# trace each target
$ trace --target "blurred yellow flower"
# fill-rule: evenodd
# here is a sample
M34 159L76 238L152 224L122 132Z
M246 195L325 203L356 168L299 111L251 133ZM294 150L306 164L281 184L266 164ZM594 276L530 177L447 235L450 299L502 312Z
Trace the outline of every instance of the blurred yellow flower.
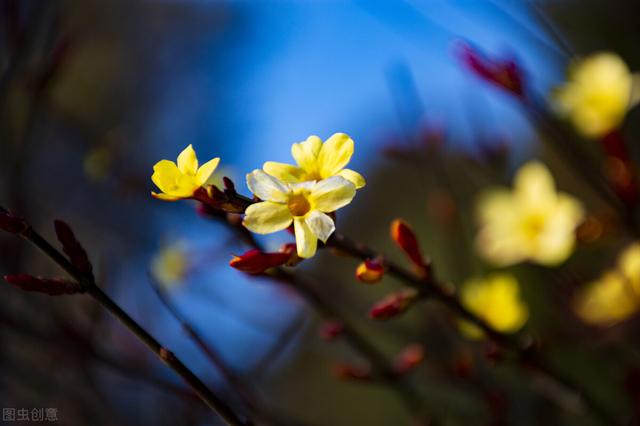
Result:
M356 188L351 182L340 176L333 176L318 182L313 181L289 184L284 183L260 170L255 170L247 175L247 183L252 193L264 201L250 205L246 210L243 225L251 231L261 234L267 234L286 229L293 221L298 256L305 258L312 257L316 251L318 239L325 242L334 231L335 226L332 218L326 214L334 211L350 203L355 195Z
M528 309L525 303L520 299L518 282L513 275L502 273L493 273L482 279L472 279L466 282L461 290L461 303L469 310L483 320L490 326L498 331L507 333L514 332L520 329L528 319ZM459 324L460 331L469 338L480 338L484 336L482 330L470 322L462 320Z
M539 162L533 161L521 167L515 176L513 189L492 189L483 194L477 205L477 215L480 226L476 241L478 250L483 257L499 266L506 266L527 260L549 266L558 265L568 258L574 249L576 228L582 220L584 215L582 204L575 198L567 194L557 192L553 178L546 166Z
M181 241L161 248L154 257L151 262L151 273L154 280L166 288L173 286L183 281L187 273L189 266L189 260L185 246Z
M196 190L206 184L210 183L209 181L219 163L220 158L215 158L209 161L200 167L193 146L189 145L180 154L177 159L177 163L167 160L162 160L155 164L154 168L154 172L151 179L162 192L162 193L151 192L153 196L162 200L173 201L183 198L190 198Z
M348 135L341 133L335 133L324 144L318 136L311 136L305 141L293 144L291 150L292 155L297 162L297 166L276 162L266 162L263 166L263 170L268 174L286 183L297 183L307 181L317 181L334 176L341 176L354 184L357 190L365 186L365 179L358 173L352 170L343 168L349 163L354 151L354 142Z
M552 97L561 113L570 118L573 124L578 131L588 137L600 137L617 127L622 122L627 111L636 100L633 94L635 76L631 74L626 64L618 55L608 52L600 52L576 61L568 68L568 80L565 84L554 91Z
M620 256L617 267L602 274L600 278L586 285L577 295L574 301L574 310L579 317L588 324L602 326L611 326L625 320L637 312L640 307L640 243L634 243L625 250Z

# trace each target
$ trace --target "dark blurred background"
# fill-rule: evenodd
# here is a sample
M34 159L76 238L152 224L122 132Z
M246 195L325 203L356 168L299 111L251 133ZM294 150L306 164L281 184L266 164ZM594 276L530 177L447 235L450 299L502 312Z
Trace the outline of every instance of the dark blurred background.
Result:
M189 203L163 203L150 197L152 165L161 158L174 159L185 146L192 143L202 161L221 156L220 176L227 175L245 194L244 174L270 160L290 162L289 146L315 133L324 139L336 132L347 132L357 143L351 167L365 175L369 184L339 216L340 229L391 253L387 224L399 215L412 222L443 278L457 283L488 268L474 259L471 242L474 232L470 210L475 192L487 182L506 182L512 167L540 151L536 130L515 100L470 75L453 52L462 40L493 55L516 58L526 72L527 83L541 97L562 80L569 55L604 50L619 52L633 70L639 61L640 7L633 1L339 1L75 0L46 1L0 0L0 203L25 216L48 237L53 235L51 220L60 217L72 225L92 256L100 285L222 394L234 399L224 380L187 338L152 290L149 273L165 288L177 306L234 370L255 387L272 410L295 425L393 425L413 422L400 401L385 388L336 380L330 373L333 362L361 361L343 342L327 343L318 338L319 318L298 296L268 281L249 277L228 267L229 258L246 250L222 225L200 218ZM216 424L200 403L126 331L85 297L56 298L22 293L0 285L0 407L56 409L60 425ZM435 303L424 304L399 320L381 325L365 318L369 305L398 285L390 279L377 288L358 286L353 276L355 261L336 259L324 252L302 266L319 284L318 290L360 324L364 332L391 356L408 343L423 342L427 360L414 377L430 412L445 425L497 424L495 412L500 409L502 424L597 424L580 411L568 395L545 382L532 380L513 366L478 366L479 384L468 382L454 372L477 353L458 336L447 313ZM547 271L526 265L517 269L532 313L530 329L556 336L556 359L565 361L614 412L630 412L621 367L638 361L637 344L612 351L608 345L588 343L584 329L567 338L567 313L548 300L555 297ZM42 275L61 274L50 262L20 241L0 234L0 273L27 272ZM436 155L411 153L415 146L446 146ZM264 240L273 250L292 237L281 235ZM561 404L539 398L535 387L545 387ZM564 186L580 192L580 185L569 179ZM490 168L498 177L490 177L477 170ZM168 255L174 267L164 270ZM562 176L562 162L554 163Z

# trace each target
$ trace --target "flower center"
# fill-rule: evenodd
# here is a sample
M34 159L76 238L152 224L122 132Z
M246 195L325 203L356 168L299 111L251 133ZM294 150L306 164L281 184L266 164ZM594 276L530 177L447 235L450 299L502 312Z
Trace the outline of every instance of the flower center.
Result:
M293 194L289 199L288 203L288 207L290 211L293 216L304 216L310 211L311 207L309 202L306 197L302 194Z
M538 214L527 217L524 221L523 226L523 230L525 235L528 239L533 240L537 239L544 230L546 225L546 221L544 216Z

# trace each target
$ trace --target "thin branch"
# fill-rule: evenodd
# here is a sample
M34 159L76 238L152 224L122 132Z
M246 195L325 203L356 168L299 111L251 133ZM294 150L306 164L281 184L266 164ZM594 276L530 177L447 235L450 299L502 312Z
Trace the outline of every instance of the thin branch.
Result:
M113 300L97 286L93 278L81 272L75 267L55 248L31 227L27 227L20 235L33 244L62 268L82 286L86 293L92 297L111 313L170 368L184 380L210 409L216 413L229 424L236 426L253 424L248 420L240 417L221 399L216 395L176 356L166 348L162 346L159 342L131 317Z

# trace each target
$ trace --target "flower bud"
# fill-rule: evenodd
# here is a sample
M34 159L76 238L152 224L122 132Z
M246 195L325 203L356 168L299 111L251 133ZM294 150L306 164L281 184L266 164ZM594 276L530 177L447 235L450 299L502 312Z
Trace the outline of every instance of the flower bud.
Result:
M395 363L395 371L400 374L406 374L412 370L421 363L424 359L424 347L420 344L413 344L404 348L397 357Z
M410 307L412 302L417 298L418 293L412 289L408 289L396 293L392 293L373 305L369 313L369 317L373 319L383 320L392 318L406 311Z
M24 291L44 293L53 296L73 294L83 292L82 286L74 282L60 278L51 278L35 277L28 274L14 274L3 276L6 282Z
M263 252L257 249L253 249L248 251L240 256L234 256L229 265L238 270L251 274L262 274L267 270L274 267L280 266L288 262L291 257L291 253L281 253L283 252L269 253Z
M524 97L524 89L523 74L518 64L513 60L507 59L498 60L484 57L476 50L467 44L461 43L458 49L458 55L465 66L474 74L480 78L519 97Z
M342 380L359 381L369 381L372 377L371 372L369 368L353 366L348 364L341 363L333 366L332 368L332 372L335 377Z
M428 265L422 256L416 236L412 228L403 219L395 219L391 225L390 231L392 239L405 253L422 274L426 274L428 270Z
M385 270L383 265L381 261L373 259L368 259L363 262L359 264L356 270L356 277L360 282L364 283L371 284L379 282L382 278L384 274Z
M321 326L320 333L321 338L326 341L330 341L341 335L344 331L344 327L342 323L337 321L327 321Z
M56 220L54 223L55 231L59 241L62 245L64 253L67 255L71 263L82 272L86 274L92 275L92 265L85 250L79 242L68 224L60 220Z
M24 232L28 227L28 226L24 219L0 207L0 230L10 233L14 234L18 234Z

